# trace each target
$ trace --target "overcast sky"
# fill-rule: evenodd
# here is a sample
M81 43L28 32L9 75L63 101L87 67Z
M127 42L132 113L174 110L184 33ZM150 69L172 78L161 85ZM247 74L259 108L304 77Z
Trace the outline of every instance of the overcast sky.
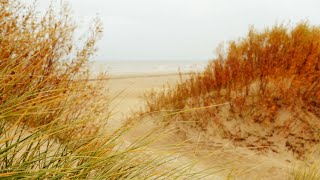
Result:
M261 1L257 0L153 0L68 0L72 7L74 15L78 21L86 22L97 15L101 18L104 25L104 36L99 45L99 51L96 58L98 60L206 60L211 59L214 55L214 51L219 43L245 36L251 24L259 30L277 23L288 22L294 23L304 20L308 20L312 25L320 25L320 0L265 0ZM49 4L50 0L41 0L41 4Z

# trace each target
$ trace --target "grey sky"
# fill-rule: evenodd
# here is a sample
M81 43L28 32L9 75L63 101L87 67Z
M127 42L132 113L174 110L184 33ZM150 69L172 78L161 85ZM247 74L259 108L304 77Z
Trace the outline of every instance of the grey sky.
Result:
M100 60L207 60L213 57L215 49L220 42L231 40L246 35L249 25L254 25L258 30L276 23L287 22L295 23L304 20L309 20L310 24L320 25L320 1L314 0L265 0L261 1L255 0L152 0L69 0L77 20L85 22L95 17L97 13L102 20L104 25L104 37L99 44L99 51L96 58Z

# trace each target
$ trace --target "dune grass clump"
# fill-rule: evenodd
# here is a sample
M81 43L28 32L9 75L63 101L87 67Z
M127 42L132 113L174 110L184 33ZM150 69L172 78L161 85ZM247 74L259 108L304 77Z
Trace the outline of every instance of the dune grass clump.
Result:
M318 162L313 164L304 164L303 166L299 166L295 168L289 173L288 180L307 180L320 179L320 170Z
M313 147L319 142L320 96L320 27L312 26L307 23L303 22L293 27L278 25L260 32L251 28L247 36L236 41L231 41L226 48L222 46L217 49L217 57L209 63L204 72L192 74L188 80L180 82L177 86L160 92L152 92L146 95L148 111L152 112L166 110L170 110L172 115L165 119L166 124L175 124L183 133L188 134L193 130L204 133L209 136L217 136L234 140L236 144L261 149L271 149L277 153L283 146L300 156Z
M128 144L123 143L123 136L130 127L124 126L112 132L103 132L110 113L108 109L109 101L106 95L104 83L91 82L87 62L94 53L96 48L96 41L100 38L102 30L98 19L94 22L87 34L88 39L79 41L73 36L76 26L69 14L68 6L63 6L58 12L53 6L49 8L44 16L39 18L35 5L27 6L18 2L9 0L0 2L0 113L0 178L14 179L151 179L189 178L196 175L187 173L188 167L184 166L172 168L162 166L170 161L171 157L158 156L146 151L147 137L143 137L135 142ZM75 46L75 42L85 42L81 45ZM106 78L102 73L97 79Z
M40 19L34 11L35 6L27 7L19 3L11 1L1 1L1 14L0 18L1 26L0 56L1 60L0 64L1 74L1 94L0 98L1 108L1 117L5 118L5 122L16 122L17 119L30 127L36 127L47 124L58 119L61 124L70 122L82 116L83 112L93 109L98 112L103 112L107 106L102 106L98 104L89 103L95 96L100 95L104 86L94 85L89 82L89 74L86 64L89 58L95 52L95 44L101 35L101 26L97 20L94 24L88 38L82 47L74 47L74 32L76 27L68 15L68 10L66 6L60 12L56 13L51 9ZM92 114L94 116L100 113ZM91 126L94 127L93 121Z

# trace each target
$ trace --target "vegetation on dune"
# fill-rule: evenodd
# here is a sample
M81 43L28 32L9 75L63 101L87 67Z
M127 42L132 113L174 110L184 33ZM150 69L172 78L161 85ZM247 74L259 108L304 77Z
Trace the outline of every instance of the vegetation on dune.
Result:
M39 19L34 11L35 6L27 7L21 4L8 1L2 1L0 18L1 28L0 58L1 80L1 95L0 99L1 105L1 117L6 117L6 122L14 122L18 119L31 127L36 127L47 124L58 119L62 123L67 123L79 118L84 110L93 109L101 113L106 106L99 106L96 104L88 103L93 97L98 95L103 86L93 85L88 82L89 74L86 64L90 56L94 53L96 40L101 36L101 26L97 20L90 34L83 47L79 48L75 48L73 44L75 26L68 15L67 6L57 14L51 8L43 18ZM98 114L91 114L94 116Z
M209 63L204 72L191 75L189 79L181 82L176 86L160 92L151 92L146 95L148 111L153 112L167 110L178 112L164 119L167 124L175 125L183 134L188 134L194 130L210 136L217 136L229 139L233 139L235 144L261 149L270 149L276 152L283 146L292 151L300 157L306 152L314 147L320 140L319 136L320 120L320 27L312 26L307 23L303 22L293 27L289 27L285 25L277 25L270 29L266 29L261 32L251 28L247 36L237 41L231 41L227 48L219 47L217 51L217 57ZM218 104L224 104L221 106L214 106Z
M187 171L187 166L178 167L170 169L160 166L171 160L162 156L154 156L143 151L146 144L144 137L130 145L124 146L122 142L122 137L129 128L124 126L113 132L103 132L103 128L109 116L108 107L109 100L105 95L103 82L95 83L89 81L89 72L87 66L88 59L95 53L95 44L101 35L101 26L98 20L94 22L85 41L82 47L74 47L75 40L74 33L76 27L69 15L67 5L58 12L51 7L42 18L39 18L34 5L28 7L18 2L9 0L0 2L0 129L0 178L13 179L27 178L34 179L138 179L158 178L167 179L181 177L189 178L196 175L188 173L180 174Z

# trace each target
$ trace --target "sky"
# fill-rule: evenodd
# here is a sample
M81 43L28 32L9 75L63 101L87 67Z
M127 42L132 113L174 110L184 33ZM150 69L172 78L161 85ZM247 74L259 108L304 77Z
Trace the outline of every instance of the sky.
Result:
M104 35L98 45L98 51L95 59L100 61L107 60L168 60L179 60L183 61L196 60L208 60L213 58L216 47L221 43L225 43L231 40L235 40L246 35L250 26L254 26L256 29L260 30L278 23L289 23L294 24L303 20L308 20L311 25L320 25L320 14L319 10L320 4L319 0L220 0L66 0L70 3L75 19L84 26L96 16L100 17L104 27ZM50 0L40 0L40 6L45 8L50 2Z

